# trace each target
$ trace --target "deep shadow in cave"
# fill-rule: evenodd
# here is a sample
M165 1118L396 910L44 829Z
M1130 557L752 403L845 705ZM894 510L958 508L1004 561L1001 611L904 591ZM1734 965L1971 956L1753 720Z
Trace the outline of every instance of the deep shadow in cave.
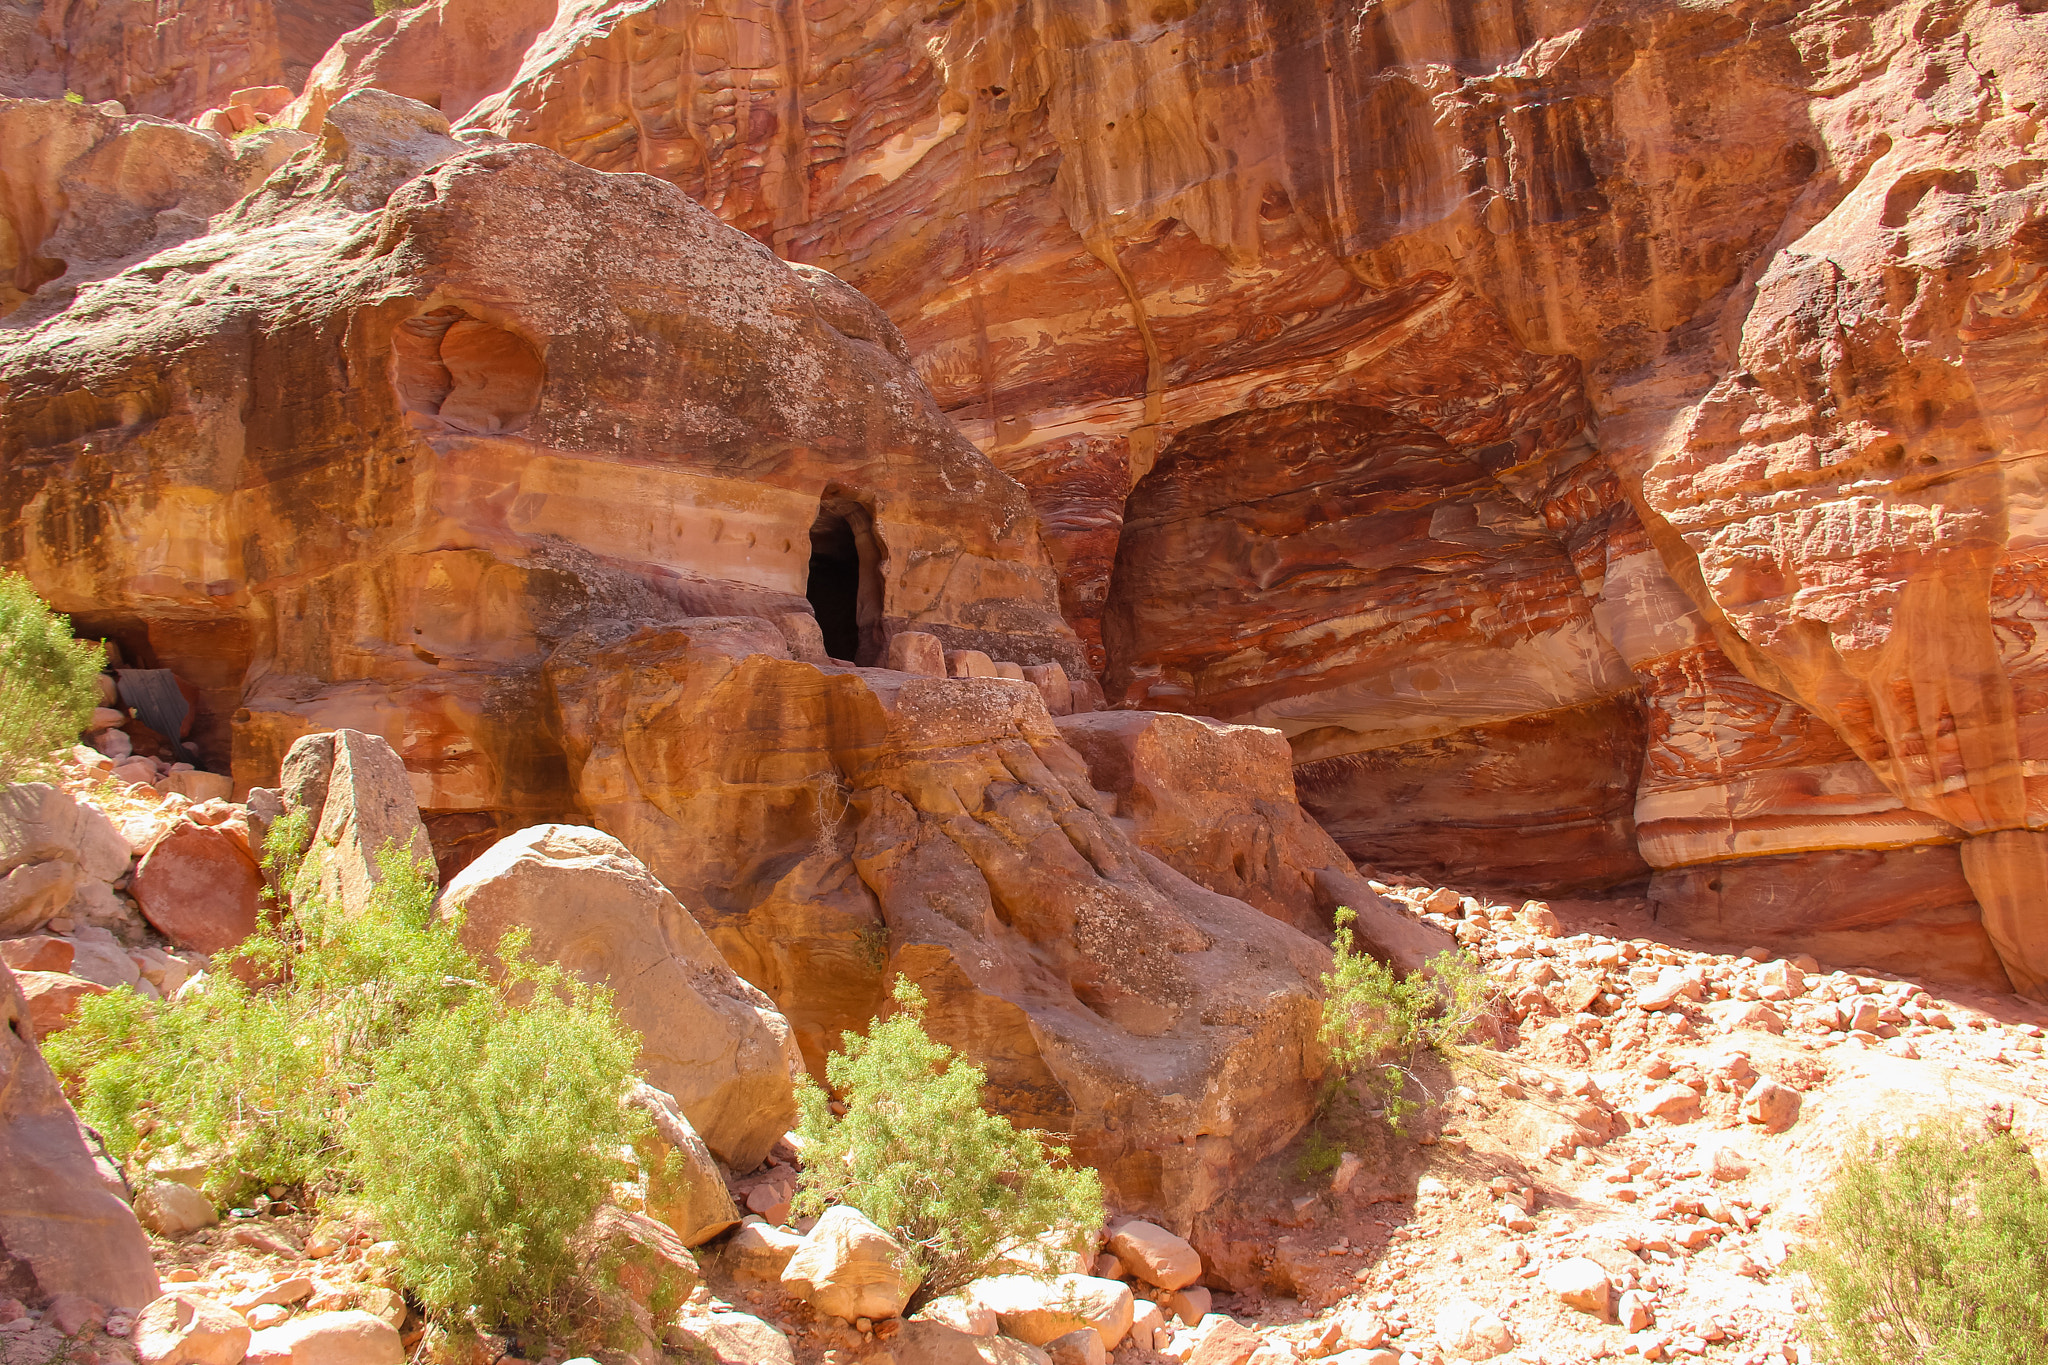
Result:
M827 489L810 532L812 549L805 592L819 623L827 654L834 659L865 665L877 663L882 652L880 555L868 510L854 499Z

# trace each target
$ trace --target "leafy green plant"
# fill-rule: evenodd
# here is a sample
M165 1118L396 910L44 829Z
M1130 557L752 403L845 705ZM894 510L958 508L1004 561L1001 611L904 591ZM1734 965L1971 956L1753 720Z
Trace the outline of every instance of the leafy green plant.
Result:
M359 1179L363 1202L401 1247L400 1277L430 1311L445 1318L473 1314L477 1323L526 1326L542 1319L579 1270L573 1240L630 1167L620 1154L645 1120L621 1106L639 1043L617 1020L607 998L551 967L531 967L509 935L499 954L510 966L510 981L533 991L529 1005L515 1009L503 992L476 990L448 1013L423 1021L378 1058L375 1080L350 1111L347 1134L351 1168Z
M915 1302L954 1291L996 1266L1006 1253L1049 1237L1066 1237L1080 1250L1105 1218L1100 1180L1094 1170L1064 1165L1070 1153L1039 1132L1019 1130L981 1105L986 1073L928 1035L923 1025L926 1000L908 978L898 977L893 990L897 1011L872 1023L866 1037L847 1035L843 1050L827 1057L826 1077L847 1108L836 1118L824 1090L805 1080L799 1094L805 1160L794 1210L817 1214L829 1203L848 1204L894 1235L906 1248L905 1278L919 1285Z
M95 677L104 668L104 647L96 642L73 640L68 617L52 611L22 574L0 570L0 784L35 780L51 772L50 752L75 743L98 702Z
M1422 969L1399 977L1391 967L1358 948L1354 929L1355 913L1347 906L1336 911L1332 970L1323 977L1324 1001L1320 1037L1331 1053L1331 1094L1354 1078L1364 1081L1381 1103L1388 1122L1398 1131L1419 1104L1407 1096L1412 1083L1421 1084L1416 1068L1421 1057L1431 1053L1454 1065L1466 1059L1469 1037L1488 1005L1490 988L1480 964L1461 951L1447 950L1430 959Z
M1295 1163L1294 1174L1297 1181L1308 1182L1339 1167L1343 1150L1326 1135L1319 1125L1311 1128Z
M209 1156L208 1194L227 1200L247 1188L278 1184L335 1188L348 1184L341 1162L340 1118L353 1097L370 1083L379 1054L421 1020L439 1016L459 1000L478 971L450 925L434 921L432 873L388 848L380 857L383 879L364 914L339 915L316 897L298 897L289 916L260 917L257 931L238 948L217 956L200 989L168 1005L155 1005L123 989L83 1002L74 1025L50 1039L45 1052L60 1075L77 1078L80 1113L103 1135L116 1157L150 1153L172 1143ZM273 827L268 850L289 886L295 878L304 822L302 813Z
M1885 1138L1867 1130L1852 1136L1843 1168L1821 1203L1818 1233L1795 1262L1810 1275L1822 1303L1821 1320L1835 1359L1846 1365L2003 1365L2007 1362L2048 1360L2048 1191L2026 1146L2009 1132L1945 1122L1902 1138Z
M81 105L85 103L84 97L80 93L66 89L63 95L64 102Z
M313 1199L363 1208L401 1245L399 1280L438 1320L460 1328L533 1323L574 1302L575 1238L627 1167L622 1155L646 1122L621 1104L639 1043L619 1022L608 995L523 958L523 935L508 935L498 948L499 981L460 943L457 924L435 916L432 865L387 846L379 855L382 879L363 911L346 914L315 895L301 862L309 831L303 811L276 822L266 842L266 862L285 889L285 908L236 950L217 956L200 989L161 1005L122 989L83 1002L77 1020L44 1045L82 1113L119 1157L143 1162L166 1148L206 1159L208 1192L221 1200L269 1183L299 1186Z
M374 15L380 17L394 12L412 8L424 2L421 0L373 0L372 6Z

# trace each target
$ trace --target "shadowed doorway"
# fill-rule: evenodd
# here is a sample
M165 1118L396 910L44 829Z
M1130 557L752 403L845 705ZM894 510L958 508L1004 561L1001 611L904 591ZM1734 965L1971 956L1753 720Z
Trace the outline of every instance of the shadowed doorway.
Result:
M876 664L882 656L882 589L879 546L874 535L872 516L864 505L836 489L827 489L810 532L812 547L805 594L819 623L827 654L834 659L864 665Z

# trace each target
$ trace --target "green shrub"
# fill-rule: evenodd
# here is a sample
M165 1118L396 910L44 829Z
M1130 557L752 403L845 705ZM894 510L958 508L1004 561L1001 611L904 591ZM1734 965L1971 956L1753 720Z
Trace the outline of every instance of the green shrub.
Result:
M907 1250L906 1280L919 1285L915 1302L949 1293L992 1269L1005 1253L1053 1234L1069 1237L1082 1250L1105 1219L1100 1179L1093 1170L1064 1166L1069 1151L986 1111L981 1103L986 1074L924 1031L925 998L906 978L898 977L893 994L899 1010L873 1022L866 1037L846 1036L843 1050L827 1057L827 1079L846 1105L844 1117L834 1117L824 1090L805 1080L800 1089L803 1170L795 1211L817 1214L831 1201L851 1206L894 1235Z
M525 1324L545 1318L574 1267L572 1241L626 1167L621 1155L646 1121L620 1104L639 1044L618 1021L608 996L523 960L517 935L498 946L506 979L487 986L485 967L434 914L432 869L388 847L379 855L383 879L362 913L343 914L302 890L303 812L272 827L265 864L280 876L291 909L230 954L217 955L202 988L170 1004L147 1002L124 988L83 1002L76 1023L48 1040L45 1054L71 1087L80 1112L124 1160L175 1148L208 1161L208 1192L220 1200L269 1183L299 1186L313 1199L360 1207L401 1244L400 1280L438 1320L457 1325Z
M75 743L98 703L95 677L104 667L104 647L95 642L73 640L68 617L51 611L22 574L0 570L0 784L34 780L50 772L50 752Z
M266 1184L345 1186L340 1150L340 1118L353 1097L370 1084L378 1056L420 1021L438 1016L457 1002L479 972L449 926L434 921L432 874L389 848L379 858L384 878L362 915L336 915L316 898L298 897L288 917L262 917L256 934L231 953L217 955L202 990L160 1007L122 990L84 1001L74 1024L51 1039L45 1050L59 1074L78 1078L79 1112L103 1135L116 1157L150 1153L173 1142L209 1157L208 1193L222 1200ZM272 829L269 862L293 880L306 820L301 812ZM148 1142L137 1124L150 1120Z
M621 1154L642 1121L619 1103L633 1070L639 1043L618 1023L605 998L551 968L537 969L520 964L516 942L499 949L514 965L514 977L534 992L529 1005L512 1009L500 992L476 991L452 1011L421 1023L380 1057L374 1082L349 1113L347 1144L365 1204L402 1248L401 1277L430 1312L447 1319L473 1311L477 1322L525 1326L550 1316L546 1310L578 1272L572 1241L601 1205L612 1182L631 1173Z
M2027 1148L2007 1131L1967 1131L1952 1123L1890 1141L1866 1131L1852 1138L1848 1160L1821 1205L1818 1234L1797 1259L1819 1292L1824 1333L1840 1365L1989 1365L2048 1360L2048 1191Z
M80 93L66 89L63 95L64 102L81 105L85 103L84 97Z
M1324 999L1320 1038L1330 1048L1332 1093L1355 1077L1363 1079L1381 1100L1388 1122L1398 1131L1417 1104L1407 1093L1422 1055L1433 1054L1453 1065L1467 1058L1466 1043L1488 1004L1490 988L1481 966L1468 955L1455 949L1439 953L1420 970L1398 977L1392 968L1357 948L1352 909L1341 906L1336 915L1333 969L1323 977Z
M424 0L373 0L373 15L380 17L398 11L415 7Z

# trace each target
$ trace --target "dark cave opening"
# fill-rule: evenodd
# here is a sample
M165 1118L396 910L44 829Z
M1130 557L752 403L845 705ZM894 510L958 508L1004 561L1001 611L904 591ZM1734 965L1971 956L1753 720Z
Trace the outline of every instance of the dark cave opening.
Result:
M805 594L818 621L828 657L869 666L878 660L881 650L881 588L878 551L867 509L849 499L833 497L828 493L810 530L811 552Z

